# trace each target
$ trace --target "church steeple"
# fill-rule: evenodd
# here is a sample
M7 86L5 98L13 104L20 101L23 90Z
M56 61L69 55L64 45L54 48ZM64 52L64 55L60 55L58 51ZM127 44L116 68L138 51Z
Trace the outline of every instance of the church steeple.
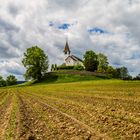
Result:
M64 51L63 50L64 54L66 54L70 55L71 52L69 46L68 41L66 41L66 46L65 44Z

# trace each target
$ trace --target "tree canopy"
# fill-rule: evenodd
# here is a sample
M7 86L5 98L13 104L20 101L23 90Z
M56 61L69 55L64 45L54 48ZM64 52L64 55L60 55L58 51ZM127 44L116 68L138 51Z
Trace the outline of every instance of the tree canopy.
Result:
M99 53L98 56L98 63L99 61L98 70L100 72L106 72L106 71L108 67L108 63L109 65L108 61L107 56L103 55L105 54Z
M107 77L110 78L117 78L116 69L111 66L108 66L106 71L107 73Z
M138 74L135 78L134 76L134 80L140 80L140 74Z
M118 78L123 79L127 78L128 77L129 77L128 69L125 67L119 67L121 68L116 68Z
M6 86L6 83L2 76L0 76L0 87Z
M28 79L32 79L39 80L44 76L48 69L48 57L44 52L42 49L37 46L33 46L33 47L27 49L25 53L24 52L24 57L22 61L22 62L24 66L25 68L26 66L27 71L26 69L25 78Z
M8 86L17 84L17 80L15 76L13 75L9 75L6 79L6 85L8 85Z
M95 52L91 50L90 51L86 51L84 55L84 65L86 70L89 71L93 71L97 70L98 66L98 58Z

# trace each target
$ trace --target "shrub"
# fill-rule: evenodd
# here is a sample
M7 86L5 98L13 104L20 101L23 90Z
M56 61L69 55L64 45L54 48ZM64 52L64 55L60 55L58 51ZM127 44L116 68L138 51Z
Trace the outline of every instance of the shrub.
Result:
M84 67L81 65L76 65L75 67L74 65L74 70L84 70Z
M54 64L52 64L51 67L51 71L54 71Z
M58 66L57 69L60 70L70 70L74 69L74 66L65 66L61 65L63 66Z

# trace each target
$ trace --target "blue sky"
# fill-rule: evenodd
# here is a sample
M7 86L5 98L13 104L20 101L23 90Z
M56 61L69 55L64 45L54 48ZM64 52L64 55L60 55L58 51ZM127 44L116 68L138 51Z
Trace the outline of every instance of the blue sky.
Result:
M0 69L0 75L5 77L10 74L16 75L19 80L23 79L23 73L25 72L25 68L22 65L21 61L24 53L26 49L34 45L37 45L42 48L49 57L50 64L55 62L55 63L59 64L63 63L65 57L67 57L63 54L63 50L66 40L68 39L72 54L76 55L81 58L83 58L83 53L87 50L91 49L98 53L103 53L108 56L109 61L111 65L117 67L124 66L128 67L129 72L133 75L137 75L140 71L140 29L140 0L101 0L103 1L95 0L26 0L23 1L19 0L5 0L7 1L0 0Z

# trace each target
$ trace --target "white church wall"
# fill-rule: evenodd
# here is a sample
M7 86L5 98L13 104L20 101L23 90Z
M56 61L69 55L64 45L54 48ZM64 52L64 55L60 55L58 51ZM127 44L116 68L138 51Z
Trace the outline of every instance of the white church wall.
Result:
M66 60L66 66L73 66L74 64L73 58L72 60L70 57Z

